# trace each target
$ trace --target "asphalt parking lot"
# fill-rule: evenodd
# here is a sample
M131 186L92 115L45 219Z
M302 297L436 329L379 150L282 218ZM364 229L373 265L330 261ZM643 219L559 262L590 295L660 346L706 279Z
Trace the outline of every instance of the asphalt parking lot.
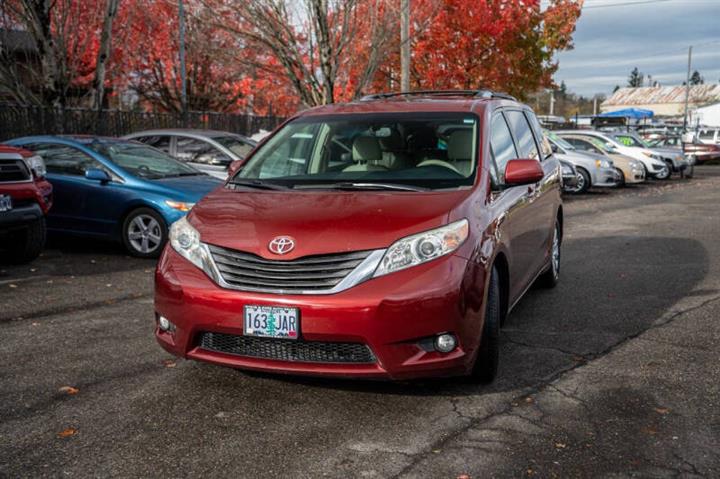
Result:
M567 200L561 283L555 290L532 290L509 317L504 331L499 378L491 386L474 386L457 379L403 383L358 382L258 375L172 358L153 339L152 275L154 262L126 257L118 245L54 238L42 257L29 266L0 268L0 477L76 476L345 477L586 477L719 477L720 469L720 166L697 167L695 179L652 183L617 191L599 190Z

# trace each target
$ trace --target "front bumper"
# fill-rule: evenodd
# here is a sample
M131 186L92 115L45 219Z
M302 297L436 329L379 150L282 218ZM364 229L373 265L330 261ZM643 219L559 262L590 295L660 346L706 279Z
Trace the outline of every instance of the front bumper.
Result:
M596 181L591 185L594 187L613 187L617 186L621 179L619 173L613 168L600 168L596 174Z
M0 212L0 232L24 227L29 224L43 218L43 211L37 203L32 203L27 205L18 207L13 207L12 210Z
M160 259L156 273L155 313L168 319L176 326L173 333L165 332L156 327L155 335L161 346L176 356L244 369L290 374L342 376L387 379L404 379L428 376L448 376L468 373L471 369L482 327L484 269L457 256L451 255L405 270L367 281L340 293L329 295L282 295L236 291L222 288L168 246ZM366 345L374 357L374 362L356 363L319 362L244 356L206 349L199 344L203 332L243 336L243 309L244 305L272 305L300 308L300 340L306 346L316 343L349 343ZM428 338L449 331L458 337L458 347L449 353L442 354L427 347ZM272 341L294 341L280 339Z

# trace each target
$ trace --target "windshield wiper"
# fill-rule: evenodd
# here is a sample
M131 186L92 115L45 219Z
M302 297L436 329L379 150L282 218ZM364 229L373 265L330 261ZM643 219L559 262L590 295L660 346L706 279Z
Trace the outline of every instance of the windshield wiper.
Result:
M285 186L277 184L264 182L264 181L256 179L236 179L234 180L228 181L228 185L244 187L261 189L276 190L288 190L289 188Z
M295 186L295 189L325 189L348 190L384 190L407 191L429 191L429 188L420 187L411 185L390 183L376 183L372 182L368 183L356 182L339 182L337 183L305 184Z

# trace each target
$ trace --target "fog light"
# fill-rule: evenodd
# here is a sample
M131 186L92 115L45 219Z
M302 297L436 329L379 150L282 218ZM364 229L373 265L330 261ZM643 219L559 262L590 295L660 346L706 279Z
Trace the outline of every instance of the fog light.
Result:
M436 336L435 342L435 349L440 352L445 353L451 352L457 345L457 341L454 335L447 333Z
M175 331L175 327L173 323L172 323L166 318L162 316L159 316L158 321L159 327L162 331L169 332L173 332Z

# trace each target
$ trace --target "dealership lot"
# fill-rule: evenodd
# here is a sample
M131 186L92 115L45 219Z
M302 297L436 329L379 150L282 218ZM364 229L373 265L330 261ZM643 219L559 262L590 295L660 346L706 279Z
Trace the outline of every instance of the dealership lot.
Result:
M640 475L713 477L720 474L720 323L720 167L698 167L695 179L651 183L617 191L599 191L566 200L566 230L561 284L554 290L534 290L519 304L505 325L499 377L490 387L473 386L458 380L382 383L254 375L172 358L153 339L152 261L127 257L120 246L65 239L53 241L42 257L29 266L0 268L0 476L106 476L195 475L251 477L399 477L580 476L635 472Z

